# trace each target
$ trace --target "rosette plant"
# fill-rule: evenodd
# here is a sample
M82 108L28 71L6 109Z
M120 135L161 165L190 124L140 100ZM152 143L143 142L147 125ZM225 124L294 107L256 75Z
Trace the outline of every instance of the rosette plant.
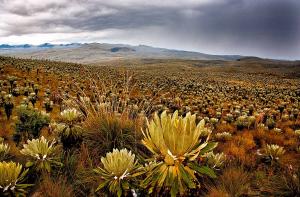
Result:
M13 101L12 96L13 95L9 94L5 96L4 99L4 108L7 118L7 120L9 120L12 114L12 111L14 107L14 103Z
M76 109L74 108L70 109L67 109L61 112L61 117L64 122L70 124L78 122L82 118L82 114Z
M48 98L46 98L43 104L44 104L44 107L47 113L51 112L53 109L53 101L52 101Z
M271 117L270 117L266 120L266 124L269 130L270 128L270 130L274 128L275 128L276 124L275 120Z
M77 109L73 108L71 109L67 109L61 112L60 117L61 115L61 124L60 122L57 126L56 132L57 131L60 137L63 144L64 149L70 149L70 148L78 146L82 141L82 127L80 126L80 122L82 118L82 115Z
M0 161L2 161L6 159L7 159L10 149L10 146L8 144L4 144L2 141L4 140L0 137Z
M26 173L27 175L28 170L23 170L22 166L23 165L12 162L0 162L0 196L23 196L25 197L27 192L26 189L32 184L25 184L21 183L25 180Z
M99 167L93 170L100 175L103 180L99 185L96 191L106 188L110 192L113 194L117 194L117 196L121 196L125 192L132 189L132 183L136 177L144 173L143 167L139 165L137 160L135 160L135 155L126 149L117 150L119 149L113 149L113 152L106 153L106 157L101 157L101 161L103 165L103 168Z
M224 132L220 133L216 133L215 138L218 140L223 141L227 141L231 139L232 138L232 134L228 132Z
M206 155L207 161L206 161L208 165L209 166L215 169L219 169L224 163L226 159L226 155L223 153L216 153L216 154L211 151L212 152L207 153Z
M59 158L57 154L57 146L55 146L55 139L51 142L46 139L43 136L39 139L28 140L27 142L28 143L23 145L23 149L20 151L23 155L27 156L29 160L26 164L27 167L34 167L36 171L41 172L51 172L51 168L54 166L62 166L62 163L59 162Z
M217 143L209 142L209 135L204 142L200 140L201 132L205 132L205 122L203 119L196 125L196 115L191 115L191 113L187 113L185 117L179 116L176 110L173 115L167 115L165 110L160 117L156 114L151 122L147 121L148 128L144 133L144 138L142 142L154 155L153 160L158 162L147 174L147 178L143 181L143 186L148 189L149 193L152 193L154 189L159 192L163 189L170 192L171 196L176 196L179 192L182 196L188 189L195 189L199 183L197 176L207 175L210 177L215 178L216 176L213 170L207 166L201 165L199 161L200 158L205 156L205 153L212 151L217 145Z
M275 161L279 160L281 156L283 156L285 152L284 148L278 145L274 144L267 144L265 148L265 156L269 158L271 161Z

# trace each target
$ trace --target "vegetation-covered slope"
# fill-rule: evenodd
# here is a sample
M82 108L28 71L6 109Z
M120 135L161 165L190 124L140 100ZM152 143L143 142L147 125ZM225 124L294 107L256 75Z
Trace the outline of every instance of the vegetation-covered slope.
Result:
M300 139L300 94L299 63L251 59L243 59L239 61L200 61L143 59L114 61L99 65L83 65L49 61L29 60L0 57L0 138L0 195L28 194L34 196L101 196L105 194L121 195L158 196L164 195L201 196L298 196L300 191L299 175Z

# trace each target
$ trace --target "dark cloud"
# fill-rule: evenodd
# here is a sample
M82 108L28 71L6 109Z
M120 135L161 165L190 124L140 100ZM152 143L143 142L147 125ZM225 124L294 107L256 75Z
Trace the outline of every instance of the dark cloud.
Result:
M226 54L226 49L222 48L222 45L232 52L246 54L248 53L258 55L263 55L275 57L284 57L284 56L292 58L294 56L300 57L299 45L300 37L300 1L281 1L277 0L269 1L265 0L257 1L245 1L233 2L223 5L209 8L211 9L202 10L203 14L198 17L183 23L183 27L178 29L193 29L192 40L197 40L197 38L202 37L209 41L211 45L215 45L217 48L213 49L219 51L223 50Z
M135 44L149 44L157 46L189 50L196 50L202 52L220 54L234 54L253 55L277 58L283 58L300 59L300 1L296 0L191 0L184 1L176 0L151 0L112 0L108 1L96 0L48 0L42 4L37 0L0 0L0 41L7 40L17 37L19 42L26 42L26 37L35 34L40 35L39 40L47 42L55 41L75 41L79 42L92 41L102 42L107 41ZM60 38L54 38L56 34L60 34Z

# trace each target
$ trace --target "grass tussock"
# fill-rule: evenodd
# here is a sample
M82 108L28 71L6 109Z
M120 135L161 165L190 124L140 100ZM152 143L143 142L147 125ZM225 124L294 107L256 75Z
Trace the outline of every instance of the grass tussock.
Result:
M140 142L142 138L141 128L145 127L144 126L142 120L133 120L126 117L119 117L114 114L103 114L103 115L89 119L89 116L85 121L83 126L84 134L84 142L90 151L93 156L98 156L110 151L111 151L115 148L127 148L136 152L140 146Z
M67 182L67 177L61 176L55 178L55 179L47 175L46 174L43 178L34 194L32 194L32 196L37 197L71 197L75 196L75 193L71 184Z
M221 175L219 177L215 186L213 187L209 187L207 196L211 197L218 196L224 196L237 197L241 196L246 195L250 192L251 188L250 189L251 181L251 175L242 168L240 167L230 167L226 169L225 169Z

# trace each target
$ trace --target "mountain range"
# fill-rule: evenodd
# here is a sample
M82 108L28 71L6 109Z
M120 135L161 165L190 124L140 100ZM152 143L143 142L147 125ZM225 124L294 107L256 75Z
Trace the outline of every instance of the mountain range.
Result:
M139 45L135 46L131 45L121 44L93 43L85 43L57 44L45 43L40 45L31 45L27 44L19 45L10 45L4 44L0 45L0 55L18 57L22 58L45 59L60 61L80 63L94 63L119 59L177 59L200 60L236 60L242 57L238 55L214 55L197 52L160 48L143 45Z

